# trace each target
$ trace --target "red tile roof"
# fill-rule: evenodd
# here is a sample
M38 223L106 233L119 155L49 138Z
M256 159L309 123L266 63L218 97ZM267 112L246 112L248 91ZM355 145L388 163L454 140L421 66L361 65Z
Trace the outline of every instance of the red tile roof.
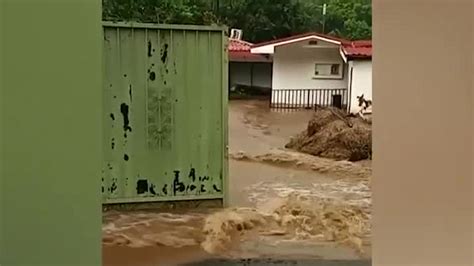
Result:
M371 40L355 40L357 41L352 41L351 44L352 46L357 47L372 47L372 43Z
M242 40L233 39L229 39L228 49L229 53L229 61L250 62L271 62L271 58L267 56L259 54L253 54L250 52L251 48L260 47L265 45L274 44L290 40L302 38L314 35L332 40L341 42L344 54L350 59L370 59L372 56L372 44L371 40L361 40L349 41L331 36L312 32L310 33L302 34L280 39L257 44L256 45Z
M229 51L235 52L238 51L250 51L250 49L253 44L245 41L234 39L229 39L229 48L228 46Z
M359 41L354 41L347 45L344 45L343 48L344 54L349 58L355 58L353 59L360 58L371 58L372 56L372 44L370 40L357 40Z
M310 32L306 33L292 36L273 40L252 45L251 44L251 48L255 48L264 46L269 45L281 43L289 41L296 40L307 37L315 36L328 39L334 41L340 42L345 55L349 58L354 58L352 59L359 58L359 59L366 58L372 58L372 45L371 40L359 40L351 41L336 37L328 35L315 32Z
M234 39L229 39L228 47L229 55L229 60L231 61L242 62L270 62L272 61L270 57L264 55L258 54L253 54L250 52L250 48L251 48L253 44L245 41Z
M272 58L268 56L259 54L253 54L249 52L229 52L229 61L234 62L265 62L270 63L272 62Z

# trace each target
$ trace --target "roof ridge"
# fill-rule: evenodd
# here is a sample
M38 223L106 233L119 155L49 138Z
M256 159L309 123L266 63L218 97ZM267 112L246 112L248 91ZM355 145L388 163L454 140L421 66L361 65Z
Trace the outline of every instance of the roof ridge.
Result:
M290 36L262 42L255 44L252 45L253 48L274 44L281 42L290 41L296 39L308 37L313 36L313 35L319 37L328 39L339 42L343 44L347 44L351 42L351 41L346 39L326 34L315 32L308 32L306 33L298 34Z

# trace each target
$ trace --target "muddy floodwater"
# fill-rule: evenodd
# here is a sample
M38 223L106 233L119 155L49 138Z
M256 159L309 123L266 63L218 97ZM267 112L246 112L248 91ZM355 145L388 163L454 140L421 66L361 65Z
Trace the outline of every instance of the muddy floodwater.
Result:
M229 139L231 158L229 162L230 185L229 198L231 208L224 210L209 209L203 210L183 210L171 212L143 211L126 212L110 211L103 214L103 265L186 265L206 260L231 259L237 260L266 258L304 260L357 260L370 258L370 196L369 186L370 162L356 164L326 160L296 154L283 148L290 138L304 129L311 116L311 111L285 112L270 112L265 101L231 101L229 107ZM281 155L292 160L281 160Z

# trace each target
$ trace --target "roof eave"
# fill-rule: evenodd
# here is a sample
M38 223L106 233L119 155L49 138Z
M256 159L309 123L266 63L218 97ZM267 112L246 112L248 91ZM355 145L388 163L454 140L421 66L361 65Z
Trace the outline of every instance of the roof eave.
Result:
M325 36L321 36L320 34L314 33L310 33L312 34L300 35L295 36L292 38L286 38L282 39L279 41L274 41L261 43L259 44L255 44L250 47L252 53L259 53L258 50L268 50L272 53L274 53L274 49L275 47L284 45L298 42L310 39L318 39L326 42L331 43L342 46L347 44L350 43L349 41L336 39L330 39L332 38Z
M347 56L347 58L349 61L354 60L371 60L372 58L372 56L365 56L359 55L361 56L356 56L352 55L354 56Z
M339 52L345 64L346 63L348 62L348 59L346 55L342 46L340 46Z

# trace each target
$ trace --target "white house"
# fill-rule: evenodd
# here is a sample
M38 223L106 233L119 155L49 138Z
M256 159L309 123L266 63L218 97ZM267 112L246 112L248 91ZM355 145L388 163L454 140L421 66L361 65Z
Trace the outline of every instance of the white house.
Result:
M365 99L371 100L372 95L371 60L372 41L349 41L317 33L309 33L253 45L250 53L272 55L273 59L272 88L271 105L277 107L312 107L316 105L327 106L331 105L344 108L351 112L359 112L357 96L363 95Z

